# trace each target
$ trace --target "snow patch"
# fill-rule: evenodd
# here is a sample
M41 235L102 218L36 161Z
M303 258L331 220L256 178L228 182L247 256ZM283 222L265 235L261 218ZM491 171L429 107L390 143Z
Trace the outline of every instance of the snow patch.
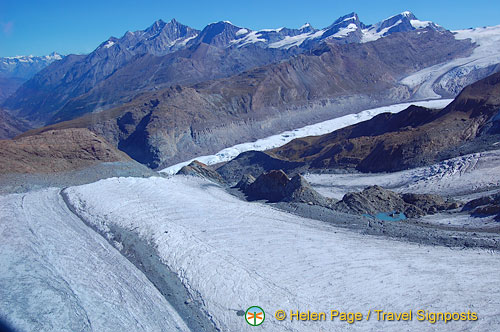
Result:
M107 41L105 45L102 46L105 48L109 48L111 47L116 43L110 40L108 41Z
M352 23L351 23L346 27L341 29L333 35L331 36L334 37L340 38L344 37L347 37L350 33L355 31L358 30L358 26L356 24Z
M243 28L239 30L234 34L237 36L243 35L248 33L250 31L247 29Z
M416 29L422 29L427 27L433 23L430 21L411 20L410 20L410 24Z

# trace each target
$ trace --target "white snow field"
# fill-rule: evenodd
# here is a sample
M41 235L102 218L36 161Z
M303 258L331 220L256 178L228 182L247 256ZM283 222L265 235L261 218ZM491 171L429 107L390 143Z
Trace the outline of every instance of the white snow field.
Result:
M21 194L0 196L0 315L21 331L189 331L182 320L147 278L101 236L87 226L69 210L59 194L59 188Z
M391 173L353 174L306 174L305 177L316 190L325 196L340 199L349 191L360 191L369 185L377 185L400 192L425 193L437 194L445 196L455 197L463 195L469 195L475 192L483 192L500 188L500 150L494 150L485 152L471 154L451 159L429 166Z
M113 178L86 185L65 189L69 202L82 218L91 223L108 237L112 225L134 232L150 245L179 277L195 299L202 303L205 310L221 331L256 331L235 313L254 305L262 306L266 313L266 321L258 328L262 331L457 331L494 331L500 329L500 253L477 249L460 250L442 247L424 246L361 234L331 226L322 222L306 219L279 211L268 205L241 201L214 184L196 177L175 176L167 178ZM478 312L479 320L472 322L439 322L434 325L414 319L410 322L377 322L372 312L377 309L388 311L429 310L435 312ZM292 310L328 312L332 309L362 312L365 316L372 309L371 319L351 324L337 321L303 322L278 321L273 317L276 309Z
M252 150L261 151L278 147L284 145L294 139L308 136L323 135L344 127L368 120L379 114L386 112L397 113L413 105L421 106L431 108L445 108L453 99L442 99L440 100L432 100L398 104L371 109L365 110L355 114L351 114L299 128L291 131L287 131L252 142L238 144L224 149L213 155L200 156L187 161L170 166L160 171L167 174L175 174L184 166L195 160L210 165L228 161L239 155L240 153Z
M411 75L403 79L401 83L412 88L417 88L414 99L435 99L442 98L434 91L432 86L436 83L444 87L449 84L453 84L452 80L461 78L469 73L473 70L483 68L500 63L500 25L498 26L453 31L456 39L461 40L470 38L477 46L469 57L458 58L451 61L426 68Z

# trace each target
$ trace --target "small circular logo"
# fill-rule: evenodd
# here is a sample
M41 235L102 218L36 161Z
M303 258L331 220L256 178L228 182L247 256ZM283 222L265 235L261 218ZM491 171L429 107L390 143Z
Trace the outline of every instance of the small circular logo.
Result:
M252 326L256 326L260 325L264 322L265 318L265 313L263 309L261 307L257 306L250 306L246 311L245 315L245 319L248 324Z

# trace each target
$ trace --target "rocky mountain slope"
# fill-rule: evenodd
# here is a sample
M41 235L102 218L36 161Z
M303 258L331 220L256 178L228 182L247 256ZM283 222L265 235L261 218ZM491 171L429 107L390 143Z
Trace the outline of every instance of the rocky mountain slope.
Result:
M12 138L31 128L30 127L29 124L24 121L15 118L8 113L4 110L0 108L0 139L5 139Z
M47 173L74 170L102 162L130 161L130 158L122 152L117 150L104 140L87 129L65 129L67 130L48 131L41 134L12 140L0 140L0 174L15 173Z
M167 23L160 20L145 30L128 32L121 38L110 37L87 56L73 56L47 69L25 84L4 103L5 108L30 121L36 126L72 119L87 113L100 111L129 101L141 92L152 91L178 84L190 84L211 79L230 76L255 67L281 61L297 54L317 48L322 43L357 43L375 40L399 32L429 29L435 31L445 30L432 22L420 21L411 13L405 12L371 26L365 26L354 12L342 17L326 28L319 30L307 24L298 29L279 28L256 31L239 27L225 21L210 24L200 31L187 27L174 20Z
M442 110L432 110L414 106L397 114L381 114L370 120L325 135L294 140L282 147L272 150L271 154L287 161L307 163L311 169L352 168L365 172L395 171L425 165L460 155L496 148L500 133L500 72L467 87L449 106Z
M136 160L153 168L181 161L241 142L255 139L310 123L328 119L350 112L354 112L368 105L393 103L409 96L405 87L398 84L399 78L419 69L469 53L473 46L469 41L456 41L450 32L425 29L425 34L418 30L394 34L369 43L335 44L324 44L318 48L280 63L257 68L232 77L196 84L189 87L174 86L154 93L145 94L122 106L100 113L87 115L78 119L53 125L33 132L61 128L83 127L90 128Z

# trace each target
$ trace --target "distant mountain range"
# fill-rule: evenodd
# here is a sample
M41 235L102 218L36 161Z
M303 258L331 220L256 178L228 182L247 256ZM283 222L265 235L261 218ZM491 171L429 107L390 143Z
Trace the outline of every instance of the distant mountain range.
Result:
M363 25L355 13L341 17L326 29L318 30L307 24L299 29L267 29L256 31L236 26L226 21L209 24L201 32L173 20L167 23L160 20L144 30L126 33L122 38L111 37L100 45L90 55L71 55L49 67L25 84L4 103L4 107L37 126L74 118L89 112L99 111L128 102L138 94L145 91L152 91L178 84L184 85L234 75L249 69L281 61L303 52L312 50L325 42L343 44L373 41L394 33L424 29L439 31L445 30L434 23L421 21L409 12L404 12L371 26Z
M363 24L355 13L345 15L321 31L307 24L298 29L267 29L256 31L236 26L226 21L209 24L201 32L173 20L167 23L160 20L145 30L125 33L121 38L109 38L88 55L69 55L45 68L24 84L3 103L5 114L37 129L27 132L27 136L53 129L88 128L136 160L152 168L163 167L239 143L254 140L286 130L374 107L418 99L435 98L435 81L446 77L446 83L438 86L447 96L457 94L462 87L495 71L500 60L495 47L497 30L469 30L459 34L451 32L432 22L418 20L411 12L404 12L372 25ZM443 73L434 78L433 72ZM13 132L11 125L6 132ZM460 70L472 63L472 67Z
M61 60L63 56L55 52L54 52L46 56L24 56L6 57L0 58L0 103L4 100L11 94L16 91L19 86L26 81L30 79L37 73L51 63L57 60Z
M425 34L412 31L394 34L369 43L336 44L322 44L317 48L293 57L286 61L252 69L237 75L199 83L191 86L174 86L155 92L144 93L128 103L106 111L88 114L75 120L58 123L39 130L78 127L90 128L136 160L154 168L182 161L242 142L248 141L323 120L329 119L376 105L395 103L410 96L408 89L398 83L400 78L420 69L470 53L473 46L469 41L457 41L450 32L427 29ZM69 118L73 113L58 113ZM80 110L73 107L73 112Z

